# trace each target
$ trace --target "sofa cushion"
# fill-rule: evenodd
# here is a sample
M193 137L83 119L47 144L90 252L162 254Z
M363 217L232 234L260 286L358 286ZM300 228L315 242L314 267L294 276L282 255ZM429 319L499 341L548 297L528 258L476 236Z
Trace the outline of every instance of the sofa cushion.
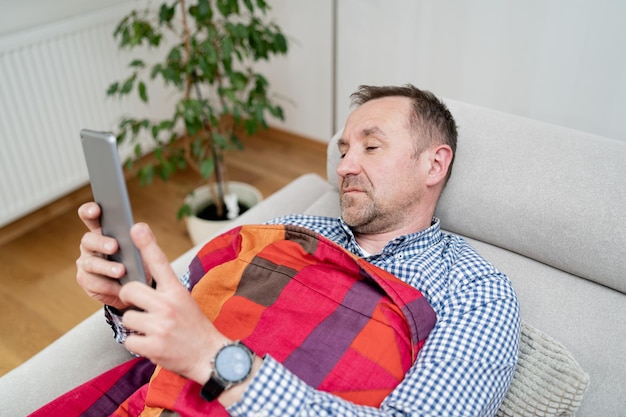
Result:
M526 323L522 323L519 358L514 378L499 410L496 416L574 416L580 405L584 394L589 384L589 377L581 368L565 347L548 336Z

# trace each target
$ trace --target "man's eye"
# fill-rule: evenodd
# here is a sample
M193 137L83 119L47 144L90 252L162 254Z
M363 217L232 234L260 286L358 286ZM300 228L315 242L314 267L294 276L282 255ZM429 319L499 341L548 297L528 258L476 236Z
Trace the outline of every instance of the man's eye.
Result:
M374 146L370 146L366 147L366 150L369 151L373 151L379 148L380 147Z

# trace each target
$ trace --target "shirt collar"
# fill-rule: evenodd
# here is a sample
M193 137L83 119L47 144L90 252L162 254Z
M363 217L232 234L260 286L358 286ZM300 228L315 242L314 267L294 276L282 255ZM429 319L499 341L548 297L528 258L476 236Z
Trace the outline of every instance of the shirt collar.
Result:
M415 233L399 236L389 242L385 245L380 253L384 254L388 254L403 250L420 251L429 247L439 242L442 238L442 233L440 227L440 219L433 217L430 227L421 231ZM362 250L356 241L354 234L348 225L344 222L342 218L339 218L339 223L344 233L350 250L357 254L363 255Z

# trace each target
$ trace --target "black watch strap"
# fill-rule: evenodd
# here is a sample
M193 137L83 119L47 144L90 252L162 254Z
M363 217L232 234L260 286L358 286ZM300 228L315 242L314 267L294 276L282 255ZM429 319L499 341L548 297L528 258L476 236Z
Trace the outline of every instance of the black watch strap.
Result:
M212 374L209 380L202 388L200 392L201 397L207 401L212 401L219 397L226 387L221 381Z
M252 364L254 360L254 353L249 348L239 341L234 342L226 345L220 349L213 360L213 367L210 378L206 384L201 389L200 394L202 398L208 401L212 401L221 395L223 391L224 391L239 383L243 382L250 374L252 370ZM233 348L235 347L245 352L243 356L246 357L247 367L247 371L234 380L229 380L225 377L221 375L218 368L217 359L225 349Z

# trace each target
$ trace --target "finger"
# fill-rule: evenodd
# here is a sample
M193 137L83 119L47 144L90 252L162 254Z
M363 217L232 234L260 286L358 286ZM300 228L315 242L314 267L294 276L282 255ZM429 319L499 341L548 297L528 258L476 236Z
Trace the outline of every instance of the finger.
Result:
M102 235L96 232L87 232L82 237L80 245L81 254L93 254L114 255L118 250L119 246L117 240L111 237Z
M91 274L79 269L77 273L77 281L84 291L93 294L100 294L104 296L113 296L117 297L120 289L121 289L121 285L118 280L100 275Z
M130 315L129 322L126 321L128 317L124 315L124 325L129 328L142 333L146 333L148 329L141 327L145 325L158 325L158 320L146 320L146 312L150 312L158 310L159 304L158 296L155 290L148 286L138 282L133 281L127 283L121 287L119 293L120 300L126 304L134 306L138 311L133 312L140 315L133 320L133 314Z
M97 203L93 202L89 202L84 204L79 207L78 212L79 217L87 227L91 231L100 231L101 226L100 223L101 208Z
M93 270L106 269L106 267L95 266L89 266L85 268L84 264L91 261L82 257L77 260L77 268L76 279L78 284L89 296L102 303L118 308L124 308L128 306L119 299L119 293L121 286L118 280L119 277L115 278L108 277L101 274L91 272L88 270ZM106 264L110 262L100 258L94 258L97 263Z
M84 250L76 262L77 268L79 272L83 272L89 275L103 276L107 278L118 279L124 276L125 272L125 268L124 265L118 262L112 261L94 254L88 251Z
M168 259L158 245L156 239L149 226L144 223L137 223L131 229L131 237L140 252L144 262L148 267L149 273L158 284L157 288L165 290L173 285L179 286L181 285L176 275L171 267Z

